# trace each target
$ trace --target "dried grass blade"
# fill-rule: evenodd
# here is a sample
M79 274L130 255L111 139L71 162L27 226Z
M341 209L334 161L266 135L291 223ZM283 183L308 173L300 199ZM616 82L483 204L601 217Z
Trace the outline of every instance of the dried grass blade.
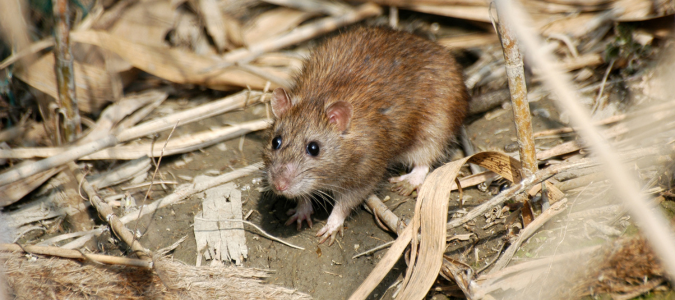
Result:
M357 300L366 299L368 296L382 280L400 258L403 252L407 247L411 240L412 236L412 227L408 226L398 237L391 246L390 248L363 282L352 294L348 300Z
M515 242L511 243L500 259L495 263L491 273L501 270L508 264L519 248L521 244L531 236L542 226L549 220L560 213L566 208L567 200L564 199L557 202L539 216L522 231Z
M415 213L410 227L414 233L420 231L419 244L417 242L417 235L413 236L411 244L411 253L410 266L397 299L423 299L437 278L443 263L443 254L445 250L446 235L445 224L447 222L449 199L452 185L461 168L471 157L449 163L437 169L426 178L420 190L415 209Z
M243 108L247 105L253 104L260 100L261 92L255 91L243 91L219 100L210 102L203 105L146 122L132 128L121 131L118 136L121 141L127 141L153 133L166 130L171 129L175 123L180 121L179 125L183 125L227 112L236 109Z
M485 34L481 33L479 34L472 34L453 37L447 38L442 38L437 41L437 43L449 49L463 49L483 46L497 43L499 42L498 38L495 34L489 33Z
M225 28L225 24L222 13L216 0L198 0L199 12L203 19L207 31L213 40L218 51L222 53L227 47L227 38Z
M450 192L460 168L469 160L479 165L497 172L505 178L514 179L520 179L520 163L506 154L494 152L481 152L469 157L449 163L437 169L428 176L421 189L412 222L399 236L390 249L365 280L351 296L349 300L365 299L384 277L402 253L408 242L412 243L411 252L411 265L403 285L404 287L397 297L400 299L422 299L438 275L441 267L446 238L446 227L448 200ZM526 190L523 188L513 190L514 194ZM417 232L421 233L418 246Z
M410 5L404 5L402 8L408 9L420 12L468 20L490 23L490 20L487 6L454 6L456 5L448 6L433 5L417 4Z
M146 122L131 128L125 129L117 134L119 141L123 142L154 133L170 129L176 122L180 121L180 125L182 125L213 116L232 110L245 107L248 104L252 104L260 100L261 92L251 91L253 92L244 91L234 95L229 96L217 101L207 103L203 105ZM59 147L43 147L39 148L20 148L8 150L0 149L0 158L20 158L49 157L63 153L67 149ZM126 155L125 157L135 157L125 159L133 159L141 156L136 155Z
M94 127L89 132L85 137L78 141L78 144L80 144L92 141L108 134L115 125L124 118L135 111L139 108L153 102L166 99L169 93L157 91L150 91L140 94L127 96L108 107L102 112Z

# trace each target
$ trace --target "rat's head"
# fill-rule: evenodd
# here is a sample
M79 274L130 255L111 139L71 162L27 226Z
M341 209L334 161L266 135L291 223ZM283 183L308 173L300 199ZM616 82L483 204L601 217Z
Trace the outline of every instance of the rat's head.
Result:
M264 149L263 154L267 179L271 189L277 194L285 196L289 198L304 197L318 190L335 190L341 187L336 186L335 177L349 156L348 150L344 150L344 139L349 127L353 112L352 105L344 101L337 101L323 105L325 101L315 101L315 99L305 99L291 98L283 88L276 88L270 101L275 120L270 137Z

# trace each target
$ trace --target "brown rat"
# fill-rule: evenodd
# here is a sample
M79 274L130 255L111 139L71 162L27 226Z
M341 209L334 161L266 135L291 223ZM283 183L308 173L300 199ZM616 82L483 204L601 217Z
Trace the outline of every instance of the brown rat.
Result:
M304 219L311 228L312 195L333 193L335 204L325 226L317 233L322 244L329 236L331 245L337 232L341 233L344 220L354 208L363 202L387 174L387 167L398 162L413 166L411 173L389 180L397 183L395 189L406 196L421 185L431 166L443 157L462 123L468 108L468 97L460 67L446 49L432 42L408 33L382 28L363 28L352 30L332 38L314 49L306 60L293 88L286 92L283 88L275 89L271 102L272 110L276 118L269 143L263 153L267 180L275 193L298 201L297 207L289 212L290 218L286 225L296 222L299 230Z

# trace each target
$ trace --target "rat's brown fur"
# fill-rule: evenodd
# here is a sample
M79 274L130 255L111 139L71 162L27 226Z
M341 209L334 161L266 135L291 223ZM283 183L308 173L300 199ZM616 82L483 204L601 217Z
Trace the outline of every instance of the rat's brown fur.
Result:
M334 37L312 51L289 94L291 104L286 111L282 111L274 123L270 142L264 151L263 157L272 190L278 194L305 199L317 190L332 191L336 198L336 209L351 210L363 201L385 177L387 166L396 163L432 165L442 157L463 122L468 108L468 96L460 68L448 51L435 43L407 33L381 28L359 28ZM351 104L352 114L346 129L342 132L327 116L326 109L339 100ZM282 192L278 191L273 183L283 176L293 188ZM313 157L307 153L306 146L312 140L320 145L320 155ZM271 139L281 137L283 142L280 149L273 151Z

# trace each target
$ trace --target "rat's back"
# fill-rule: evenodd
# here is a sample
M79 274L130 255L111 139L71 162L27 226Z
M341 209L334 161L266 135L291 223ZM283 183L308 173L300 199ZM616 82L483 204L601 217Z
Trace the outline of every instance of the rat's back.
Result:
M296 85L292 92L300 102L307 101L314 103L317 112L337 101L348 101L353 107L353 116L350 130L369 147L381 154L383 159L413 163L412 158L405 153L423 141L436 144L426 161L432 163L439 159L461 125L468 107L468 97L463 80L462 72L450 53L438 44L414 35L385 28L363 27L335 36L313 50L296 81Z

